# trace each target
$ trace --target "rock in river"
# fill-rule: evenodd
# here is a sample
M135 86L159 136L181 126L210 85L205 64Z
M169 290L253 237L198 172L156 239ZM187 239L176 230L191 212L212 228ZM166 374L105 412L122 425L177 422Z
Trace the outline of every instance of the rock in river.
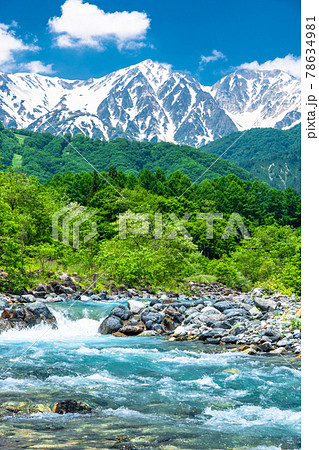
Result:
M144 326L142 325L126 325L119 329L119 331L127 336L135 336L143 332L144 330Z
M57 403L54 405L53 410L54 413L62 414L71 413L80 413L91 412L92 410L93 409L86 404L75 400L66 400Z
M127 320L131 317L131 313L129 309L125 306L121 304L114 306L110 314L111 315L115 316L122 320Z
M139 301L133 300L128 300L128 305L129 309L132 314L139 314L144 308L145 310L145 304Z
M2 312L0 322L0 332L10 328L16 327L23 328L29 328L41 323L45 323L50 325L54 328L56 328L56 319L49 309L44 303L40 302L36 302L26 305L13 305L10 309L6 309Z
M110 334L111 334L118 331L123 325L123 324L119 317L113 316L111 315L103 320L99 327L98 332L103 335Z

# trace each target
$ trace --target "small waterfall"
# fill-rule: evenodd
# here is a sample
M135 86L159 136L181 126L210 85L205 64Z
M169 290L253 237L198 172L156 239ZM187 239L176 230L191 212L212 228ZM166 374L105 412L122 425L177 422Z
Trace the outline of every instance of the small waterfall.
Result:
M70 319L66 311L58 310L51 310L55 316L57 321L57 329L52 329L51 326L44 324L37 325L31 328L21 329L13 328L1 334L1 340L10 340L8 341L17 340L15 341L28 340L32 341L39 340L43 341L62 340L72 338L83 338L92 337L98 334L98 328L101 320L96 320L84 317L74 320Z

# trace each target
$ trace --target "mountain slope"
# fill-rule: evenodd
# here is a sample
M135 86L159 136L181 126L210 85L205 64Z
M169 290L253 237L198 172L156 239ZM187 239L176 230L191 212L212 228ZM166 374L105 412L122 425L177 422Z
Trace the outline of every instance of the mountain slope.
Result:
M220 107L224 110L237 126L238 130L243 130L260 127L287 128L297 124L300 120L301 101L300 90L300 81L287 73L278 70L266 71L255 71L243 69L235 72L225 77L214 85L211 90L211 94Z
M108 171L113 164L119 170L136 175L144 168L153 171L157 168L161 168L167 175L179 170L193 181L202 175L204 171L212 165L211 169L207 171L201 181L205 178L214 178L233 173L243 180L253 180L254 178L250 173L237 165L223 159L219 160L214 164L218 156L201 151L185 145L181 146L163 142L159 143L140 142L118 139L109 141L93 139L79 135L72 138L68 136L70 144L61 137L56 137L49 133L35 133L28 131L15 131L3 129L0 133L0 154L3 158L2 163L6 167L18 161L23 171L31 175L35 175L44 181L56 174L68 171L77 172L92 170L92 168L77 152L81 153L98 171ZM18 133L25 133L28 135L22 135Z
M284 189L290 185L300 193L301 163L301 127L298 125L288 130L267 129L252 129L245 132L237 132L201 147L201 150L210 153L219 155L223 154L228 147L232 145L226 152L223 157L247 170L260 179L268 183L273 187L280 189Z
M300 117L300 81L284 72L278 71L239 71L225 77L211 87L203 86L193 78L181 72L173 72L168 65L146 60L136 65L116 71L99 79L79 80L69 80L33 74L2 74L0 78L0 119L6 127L27 128L34 131L48 131L55 134L62 133L81 134L106 140L121 137L132 140L156 142L164 141L190 145L198 147L236 131L250 128L258 116L258 127L272 126L278 128L291 127Z

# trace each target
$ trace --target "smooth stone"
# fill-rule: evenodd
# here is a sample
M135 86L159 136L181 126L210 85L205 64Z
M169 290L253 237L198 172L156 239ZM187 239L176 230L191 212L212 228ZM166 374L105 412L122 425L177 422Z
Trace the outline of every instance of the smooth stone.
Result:
M100 325L98 331L101 335L111 334L118 331L123 325L122 321L118 317L114 316L110 316L103 320L103 321Z
M253 306L253 307L249 309L249 313L252 317L257 319L262 317L262 315L261 310L260 312L256 306Z
M142 325L125 325L125 326L119 329L118 331L128 336L135 336L143 332L144 330L144 326Z
M216 338L207 338L205 342L205 343L209 344L218 345L220 343L220 339Z
M178 326L174 331L174 335L179 336L183 336L189 333L187 331L183 326Z
M264 311L274 311L276 308L277 304L278 303L272 300L256 297L254 300L255 305L260 308Z
M146 330L144 331L138 335L139 337L142 336L155 336L159 334L154 330Z
M240 316L246 316L247 314L245 310L241 309L229 309L231 310L227 310L225 313L226 320L233 317Z
M259 345L259 348L264 352L268 352L272 350L273 350L273 349L272 345L268 342L264 342Z
M126 306L122 305L117 305L113 307L110 313L110 315L112 315L118 317L122 320L127 320L131 317L131 313L129 309Z
M226 336L221 339L221 341L227 344L236 344L237 342L237 337L236 337L232 335L228 336Z
M22 300L26 303L36 302L36 299L34 295L30 294L25 294L21 296Z
M163 317L161 314L152 312L149 309L145 309L141 314L141 320L145 323L149 321L153 322L154 323L161 323L163 318Z
M144 308L145 310L145 303L135 300L128 300L128 307L131 313L134 314L139 314Z
M285 338L282 339L277 342L277 346L280 347L285 347L289 345L290 345L290 341L289 341Z
M214 328L231 329L232 327L232 325L227 321L216 321L214 324Z

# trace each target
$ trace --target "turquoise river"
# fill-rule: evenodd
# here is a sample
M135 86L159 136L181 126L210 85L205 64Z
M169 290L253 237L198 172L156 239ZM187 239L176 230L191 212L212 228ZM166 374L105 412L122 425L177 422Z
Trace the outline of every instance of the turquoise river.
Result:
M97 333L99 324L114 305L113 302L85 302L49 304L50 308L57 318L59 329L53 330L44 324L25 330L10 330L0 336L0 402L2 406L0 420L0 447L7 449L23 448L42 449L172 449L300 449L300 363L295 357L267 355L251 356L194 341L184 342L169 341L160 337L126 337L102 336ZM92 413L60 415L49 411L55 402L72 398L87 403L94 408ZM44 412L32 412L32 406L25 412L15 413L7 411L2 405L40 405Z

